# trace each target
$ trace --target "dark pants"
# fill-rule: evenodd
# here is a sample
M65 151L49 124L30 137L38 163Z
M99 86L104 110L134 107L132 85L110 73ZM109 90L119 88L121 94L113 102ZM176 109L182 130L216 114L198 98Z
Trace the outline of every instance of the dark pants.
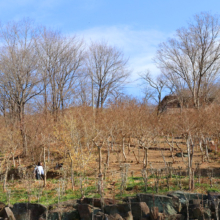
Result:
M39 180L41 179L41 175L37 173L36 174L36 179Z

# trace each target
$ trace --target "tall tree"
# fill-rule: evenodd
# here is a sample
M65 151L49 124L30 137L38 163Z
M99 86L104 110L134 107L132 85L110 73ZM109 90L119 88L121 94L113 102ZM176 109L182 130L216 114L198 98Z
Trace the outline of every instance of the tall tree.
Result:
M167 78L171 80L175 84L178 82L184 81L191 94L195 107L200 107L200 97L205 96L208 89L216 79L219 74L220 62L220 49L219 34L220 28L218 15L216 16L206 13L202 13L194 16L194 20L188 23L188 26L177 30L175 38L172 38L160 45L155 60L161 70Z
M127 59L125 59L123 53L118 49L109 45L105 42L92 42L89 48L87 55L87 59L86 64L88 73L90 77L97 96L96 101L96 106L97 108L101 107L102 108L106 100L109 95L114 93L122 88L129 74L127 67Z
M27 148L24 121L25 105L32 100L32 98L40 94L42 90L41 83L41 78L37 72L38 58L36 53L35 44L35 39L37 36L37 32L32 22L27 19L21 20L23 21L9 23L5 26L0 27L1 46L0 59L0 70L1 72L0 77L1 79L0 86L4 96L8 104L12 113L13 113L20 123L20 128L23 144L25 155L27 152Z
M40 58L40 65L39 69L44 79L44 102L45 108L48 108L48 99L52 100L51 101L51 109L54 114L59 109L64 109L65 101L69 99L71 95L72 88L75 82L75 78L81 73L80 70L83 63L83 57L84 59L82 44L83 46L83 42L75 36L69 38L62 35L59 32L48 30L44 28L41 32L41 37L37 42L38 54Z
M20 122L24 116L25 104L41 92L41 78L38 74L37 69L38 59L36 54L35 45L35 40L37 32L35 30L32 22L24 19L23 21L10 23L5 26L0 26L0 33L1 41L2 45L0 49L1 51L0 55L1 87L2 94L7 97L7 101L9 105L14 106L14 111Z

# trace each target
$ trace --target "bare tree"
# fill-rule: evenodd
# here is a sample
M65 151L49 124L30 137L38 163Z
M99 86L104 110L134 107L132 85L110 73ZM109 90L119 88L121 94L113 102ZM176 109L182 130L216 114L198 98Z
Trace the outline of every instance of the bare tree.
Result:
M92 91L90 78L87 74L87 76L79 77L76 84L76 87L73 88L74 91L73 92L74 96L73 97L74 101L73 99L74 104L81 106L87 106L91 105L91 93Z
M87 55L87 60L86 64L88 73L91 78L92 86L96 91L97 98L96 103L97 108L101 107L102 108L106 100L109 95L114 93L122 88L129 74L127 67L127 61L129 60L124 59L123 53L115 47L110 46L105 42L97 42L99 43L92 42L89 48Z
M166 78L165 79L163 75L156 76L158 77L155 79L153 79L153 78L149 71L146 71L146 73L140 75L142 80L144 80L144 84L147 84L146 92L147 92L146 96L153 99L157 104L158 105L157 112L159 115L159 109L161 104L162 98L162 93L165 90L167 81Z
M82 41L75 36L69 38L63 36L58 32L47 30L44 28L41 32L41 38L37 42L38 54L40 58L40 71L43 76L44 80L44 104L47 109L48 105L48 95L51 99L52 107L52 112L55 113L59 109L64 109L65 101L69 99L72 93L72 88L75 82L75 79L80 72L80 69L82 65L83 58L83 54Z
M32 98L40 94L42 90L41 83L41 78L37 71L38 60L35 47L35 39L37 36L37 32L34 28L33 23L29 20L25 19L21 21L9 23L5 26L0 27L1 46L0 61L1 81L0 86L3 93L4 97L8 97L7 98L7 102L10 108L18 120L20 124L20 129L25 155L27 152L27 144L25 132L24 119L25 109L25 105L32 100ZM2 100L5 102L6 100ZM5 105L3 102L3 106Z
M220 63L220 52L219 33L220 29L218 17L206 13L195 15L194 20L188 23L188 27L179 29L176 32L176 37L170 39L159 46L155 60L158 66L161 70L174 84L178 81L184 81L188 90L189 88L195 108L200 106L199 100L202 95L207 95L203 93L212 85L219 73Z
M2 45L1 50L0 60L1 76L1 88L8 101L11 105L15 105L15 111L20 122L24 115L25 105L26 103L41 92L41 88L40 84L41 80L37 72L37 59L34 41L36 37L36 32L33 27L33 23L28 20L22 20L24 21L10 23L5 26L1 26L0 32Z

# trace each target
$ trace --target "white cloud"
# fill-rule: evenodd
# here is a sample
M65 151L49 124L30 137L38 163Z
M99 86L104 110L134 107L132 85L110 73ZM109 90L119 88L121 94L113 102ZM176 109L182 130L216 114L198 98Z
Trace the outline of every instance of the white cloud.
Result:
M148 69L149 69L154 76L158 75L159 71L154 63L153 59L156 54L156 49L157 51L158 44L166 40L171 34L164 33L156 30L136 30L129 26L112 26L108 27L96 27L81 31L76 34L83 37L88 44L92 39L93 41L106 40L110 44L118 47L123 50L125 57L129 57L129 65L132 70L132 73L130 79L131 82L129 87L133 88L131 93L135 92L137 95L140 94L137 80L140 76L138 74Z

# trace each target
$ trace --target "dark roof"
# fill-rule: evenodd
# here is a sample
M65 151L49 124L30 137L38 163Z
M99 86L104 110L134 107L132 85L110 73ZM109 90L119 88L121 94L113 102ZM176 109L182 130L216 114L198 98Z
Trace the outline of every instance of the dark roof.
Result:
M183 108L194 108L194 103L192 97L188 96L183 97L181 98L176 95L168 95L166 96L165 96L158 107L159 107L159 111L161 112L165 111L169 108L181 108L181 104ZM201 102L203 106L204 102L205 104L209 104L213 102L214 100L214 98L209 98L206 100L205 100L201 98L200 104Z

